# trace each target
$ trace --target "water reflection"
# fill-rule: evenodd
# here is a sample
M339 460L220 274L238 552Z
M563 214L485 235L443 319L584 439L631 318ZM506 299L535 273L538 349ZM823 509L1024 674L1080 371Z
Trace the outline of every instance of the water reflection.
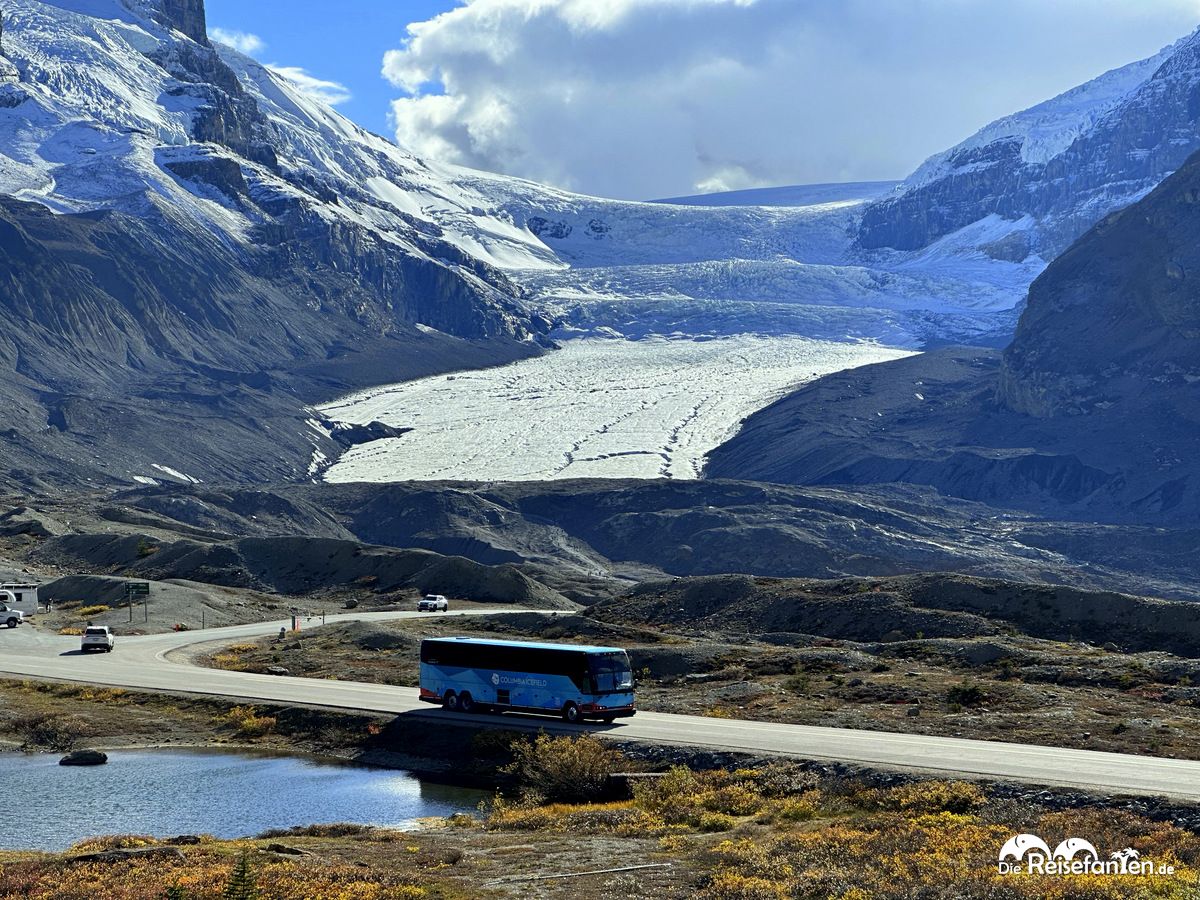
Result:
M358 767L301 758L204 751L110 751L108 765L94 768L59 767L55 755L0 754L6 785L0 793L0 848L60 850L83 838L113 833L141 833L162 836L204 832L225 838L253 835L267 829L343 821L402 827L418 818L473 810L484 794L478 791L425 783L406 772Z

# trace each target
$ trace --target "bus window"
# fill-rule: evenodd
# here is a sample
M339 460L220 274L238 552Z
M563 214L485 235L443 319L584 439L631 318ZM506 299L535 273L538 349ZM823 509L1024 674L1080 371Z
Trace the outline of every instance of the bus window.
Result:
M591 660L591 672L596 694L626 692L632 690L632 672L628 658L624 653L617 655L593 656Z

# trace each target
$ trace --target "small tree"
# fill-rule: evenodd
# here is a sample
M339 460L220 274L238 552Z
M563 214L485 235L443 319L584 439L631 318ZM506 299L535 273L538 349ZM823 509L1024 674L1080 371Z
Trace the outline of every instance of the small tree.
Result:
M524 741L513 744L514 760L501 772L516 777L521 798L529 801L551 803L558 802L569 803L592 802L603 799L608 787L609 776L616 772L624 760L623 754L605 745L596 737L584 734L577 738L549 736L542 733L532 742Z
M164 900L192 900L191 894L182 886L176 884L166 889L163 896Z
M222 894L222 900L259 900L260 895L258 890L256 877L251 867L248 854L244 851L232 871Z

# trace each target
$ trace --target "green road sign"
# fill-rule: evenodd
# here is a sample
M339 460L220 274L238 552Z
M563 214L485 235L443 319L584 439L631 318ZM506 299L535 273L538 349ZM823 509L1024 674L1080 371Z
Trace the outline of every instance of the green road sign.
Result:
M150 587L149 583L127 582L125 585L125 592L127 597L140 596L148 596L150 592Z

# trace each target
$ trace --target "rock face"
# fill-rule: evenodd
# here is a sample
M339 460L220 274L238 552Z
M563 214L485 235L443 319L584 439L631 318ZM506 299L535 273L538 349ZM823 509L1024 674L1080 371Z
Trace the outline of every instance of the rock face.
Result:
M1194 427L1200 408L1200 223L1200 157L1194 157L1147 198L1129 209L1110 215L1061 256L1031 287L1028 304L1000 371L999 398L1009 409L1042 418L1101 414L1119 407L1121 415L1146 414L1148 406L1185 427Z
M188 36L199 43L208 45L204 0L161 0L163 22Z
M959 229L993 215L1009 221L1028 234L1029 250L1050 260L1107 213L1138 199L1183 163L1200 144L1200 33L1195 33L1154 57L1109 73L1048 102L988 126L963 144L932 158L907 180L898 194L875 203L865 213L858 236L864 248L917 249ZM997 252L1013 254L1014 246L1002 246Z
M97 480L129 483L130 476L176 479L158 465L200 480L289 480L306 475L315 452L333 459L342 447L310 424L313 414L299 397L321 397L373 381L399 380L471 364L500 362L537 351L535 346L510 340L483 345L417 329L403 320L416 315L403 307L406 285L420 286L418 305L449 331L502 338L506 320L474 302L472 288L427 261L379 252L374 258L366 251L367 235L339 232L306 250L298 233L290 253L311 255L311 266L282 267L279 246L240 252L161 215L137 219L117 212L58 216L39 206L0 198L0 394L7 410L6 429L0 432L0 485L26 491ZM363 250L356 269L349 264L356 246Z
M0 174L0 403L7 412L0 435L0 489L34 493L83 484L131 484L135 479L272 481L311 477L342 450L308 405L359 387L465 367L502 363L541 352L536 340L550 325L526 309L523 292L499 270L456 244L438 224L415 217L404 189L394 186L416 161L317 105L304 106L276 76L244 57L208 44L201 0L160 0L132 43L126 26L57 5L6 35L6 52L19 69L35 58L54 66L56 88L31 77L12 89L13 105L0 105L0 153L22 162ZM42 164L53 166L53 194L42 204L14 199L26 195Z

